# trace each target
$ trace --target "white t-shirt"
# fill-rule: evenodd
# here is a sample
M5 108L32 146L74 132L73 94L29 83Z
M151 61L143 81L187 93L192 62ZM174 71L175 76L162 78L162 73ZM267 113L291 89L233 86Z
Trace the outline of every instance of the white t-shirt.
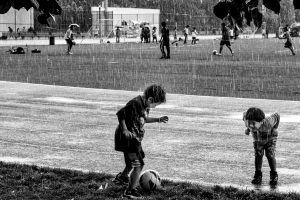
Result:
M71 29L68 29L65 34L64 38L67 39L72 39L72 35L73 33Z
M186 26L186 28L184 28L184 33L188 35L189 34L189 30Z
M231 29L229 30L229 34L232 38L234 36L233 33L233 29Z
M196 37L198 33L196 30L193 30L192 33L192 37Z

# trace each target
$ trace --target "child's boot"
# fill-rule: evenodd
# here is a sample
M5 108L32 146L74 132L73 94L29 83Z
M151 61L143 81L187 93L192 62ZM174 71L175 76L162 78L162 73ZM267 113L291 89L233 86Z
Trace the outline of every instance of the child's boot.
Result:
M133 190L126 189L123 195L123 197L125 197L131 199L143 199L143 196L136 190L138 189L131 189Z
M272 185L277 185L278 181L278 173L275 171L270 171L270 180L269 184Z
M116 175L116 176L113 180L114 183L122 185L128 185L129 183L129 177L127 176L123 176L121 172L120 173Z
M261 184L262 182L262 172L260 171L255 171L255 174L253 180L250 182L253 184Z

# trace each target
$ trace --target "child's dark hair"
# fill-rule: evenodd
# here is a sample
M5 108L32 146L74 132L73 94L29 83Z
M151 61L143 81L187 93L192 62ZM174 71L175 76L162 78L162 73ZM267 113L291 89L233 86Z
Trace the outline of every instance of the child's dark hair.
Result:
M144 94L146 99L149 99L147 98L152 97L153 99L153 103L162 103L166 102L166 93L164 89L159 85L154 84L150 86L145 89Z
M264 112L260 109L255 107L252 107L248 109L245 116L245 119L248 120L260 122L265 118L265 116Z
M164 21L162 22L161 23L162 27L166 27L166 22Z

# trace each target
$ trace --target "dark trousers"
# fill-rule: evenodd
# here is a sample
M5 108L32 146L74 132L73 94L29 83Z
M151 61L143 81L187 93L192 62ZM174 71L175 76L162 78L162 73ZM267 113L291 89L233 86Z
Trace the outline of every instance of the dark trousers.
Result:
M188 43L187 42L187 37L189 36L185 33L184 35L185 39L184 40L184 44Z
M70 39L66 39L67 45L68 47L67 52L70 52L72 48L73 44L73 41Z
M155 40L157 44L157 37L155 36L153 36L153 44Z
M160 45L161 53L162 53L162 57L170 57L170 45L169 41L167 42L162 41ZM165 51L165 47L167 51L167 56L165 52Z

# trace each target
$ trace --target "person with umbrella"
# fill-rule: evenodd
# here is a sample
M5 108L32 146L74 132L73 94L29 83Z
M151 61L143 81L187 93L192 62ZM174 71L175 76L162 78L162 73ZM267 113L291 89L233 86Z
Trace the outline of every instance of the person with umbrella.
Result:
M72 46L76 44L73 37L73 31L74 27L79 27L79 25L77 24L70 24L68 29L65 34L64 38L65 38L67 45L67 50L66 55L70 55L74 53L71 52Z

